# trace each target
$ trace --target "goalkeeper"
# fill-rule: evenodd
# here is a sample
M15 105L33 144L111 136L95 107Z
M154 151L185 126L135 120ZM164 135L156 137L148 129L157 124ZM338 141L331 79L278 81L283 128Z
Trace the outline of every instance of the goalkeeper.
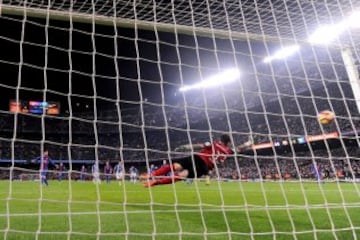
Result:
M186 178L198 178L204 175L208 175L208 172L214 169L216 163L226 161L227 156L233 154L232 150L229 146L231 142L229 135L222 135L220 140L216 140L211 143L207 142L203 144L184 145L176 149L174 149L179 151L200 150L199 152L195 153L191 156L185 157L180 159L174 160L173 164L164 165L160 168L151 173L151 175L147 178L154 178L154 180L149 180L143 185L146 187L151 187L157 185L165 184L169 184ZM169 173L173 173L169 176L165 176ZM155 178L160 176L164 177L157 179Z

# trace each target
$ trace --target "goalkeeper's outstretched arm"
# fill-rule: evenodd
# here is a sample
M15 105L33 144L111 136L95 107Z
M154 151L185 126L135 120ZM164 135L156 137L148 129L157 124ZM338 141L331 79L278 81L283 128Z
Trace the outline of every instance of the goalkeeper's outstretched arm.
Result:
M240 153L241 152L247 151L247 150L251 149L252 145L253 145L253 141L249 139L249 140L244 143L241 144L236 147L236 151Z
M210 142L206 142L206 143L193 144L189 144L181 145L175 148L175 151L185 152L188 151L194 151L192 150L196 151L200 150L206 147L206 146L210 146L211 144Z

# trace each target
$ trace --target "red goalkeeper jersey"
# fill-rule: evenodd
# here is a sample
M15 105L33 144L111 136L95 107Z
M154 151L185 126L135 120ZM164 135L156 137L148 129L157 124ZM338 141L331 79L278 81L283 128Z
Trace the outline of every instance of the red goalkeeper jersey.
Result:
M215 141L211 144L205 144L205 147L198 154L203 161L205 162L208 167L209 171L210 170L214 169L214 166L216 162L220 162L224 161L227 157L229 155L233 153L232 149L225 145L220 141Z

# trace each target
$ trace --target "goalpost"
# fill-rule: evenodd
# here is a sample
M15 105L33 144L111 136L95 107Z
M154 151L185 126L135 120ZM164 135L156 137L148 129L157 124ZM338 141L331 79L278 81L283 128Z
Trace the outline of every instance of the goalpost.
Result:
M0 5L0 68L2 72L0 112L2 119L0 134L0 184L4 190L0 195L0 234L5 239L288 239L360 239L359 207L360 189L360 80L359 75L360 63L360 5L354 0L343 1L337 0L326 1L286 0L127 1L1 0ZM202 143L219 138L223 134L229 134L234 148L242 146L212 171L210 185L202 178L147 189L135 178L125 183L115 181L114 174L105 172L105 163L109 162L112 168L121 160L128 180L129 168L136 168L139 175L148 173L151 168L175 162L181 157L193 154L197 150L180 151L179 146ZM37 157L43 158L47 149L53 164L48 171L49 187L42 184L38 163L33 160ZM319 122L319 114L325 110L332 112L326 125ZM92 168L101 177L92 183Z

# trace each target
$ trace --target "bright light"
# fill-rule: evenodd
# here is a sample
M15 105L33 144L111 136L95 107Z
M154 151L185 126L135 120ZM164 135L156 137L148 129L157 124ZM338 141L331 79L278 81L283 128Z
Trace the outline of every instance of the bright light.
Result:
M360 12L358 11L359 12L354 12L346 19L337 24L333 25L326 25L317 29L309 38L308 41L312 44L320 44L325 45L330 43L334 40L340 35L344 32L352 28L359 28L360 26Z
M293 54L298 51L299 51L300 47L301 46L296 45L292 45L292 46L285 47L277 51L274 55L266 57L263 61L266 63L270 62L274 60L281 59L283 59Z
M311 44L321 44L325 45L328 44L338 37L346 28L344 28L343 24L338 24L332 26L328 25L321 27L310 36L308 40Z
M198 83L191 85L183 86L178 90L182 92L187 91L194 89L200 89L209 88L217 86L226 84L234 81L238 79L240 75L240 71L237 69L230 69L215 75Z
M360 11L356 11L358 12L353 12L350 16L346 21L346 24L351 28L360 28Z

